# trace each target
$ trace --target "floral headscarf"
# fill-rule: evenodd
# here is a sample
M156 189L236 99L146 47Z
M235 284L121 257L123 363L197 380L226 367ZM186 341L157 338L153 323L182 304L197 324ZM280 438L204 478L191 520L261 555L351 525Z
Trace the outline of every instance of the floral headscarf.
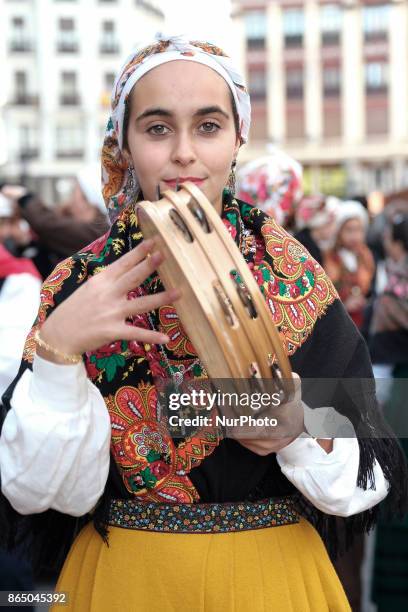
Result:
M134 86L140 78L152 69L164 63L176 60L192 61L206 65L216 71L227 83L233 96L239 120L240 138L242 143L247 140L250 124L250 100L242 76L222 50L214 45L204 42L190 41L181 35L163 39L159 37L156 42L133 53L128 57L115 82L112 94L111 107L112 111L107 127L102 152L102 174L103 196L112 222L117 218L123 208L137 197L139 190L138 180L123 155L123 125L127 100Z
M341 204L339 199L333 196L325 196L321 194L319 194L303 197L296 209L296 226L299 231L307 227L311 229L318 228L330 222L335 220L337 207Z
M298 162L279 149L275 149L270 155L251 161L239 170L237 174L237 197L260 209L273 218L285 228L288 224L289 220L293 217L296 205L302 196L302 167Z

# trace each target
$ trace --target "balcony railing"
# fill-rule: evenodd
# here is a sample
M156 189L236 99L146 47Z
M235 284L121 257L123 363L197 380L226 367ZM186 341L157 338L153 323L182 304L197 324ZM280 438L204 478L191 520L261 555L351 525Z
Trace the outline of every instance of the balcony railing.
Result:
M57 45L57 51L60 53L74 53L78 52L79 48L79 46L77 42L71 41L73 42L58 42Z
M73 93L71 94L61 94L60 97L60 104L63 106L78 106L80 103L80 98L79 94Z
M303 35L299 34L300 35L286 35L284 39L285 47L288 48L299 48L303 46Z
M67 158L76 159L82 159L84 156L84 152L82 149L76 148L71 148L69 149L57 149L56 153L56 157L59 159L69 159Z
M10 43L9 48L10 52L16 53L27 52L31 52L33 49L33 45L32 41L28 40L12 40Z
M16 93L13 101L12 104L19 106L37 106L39 101L38 95L31 94L25 93Z
M340 44L340 32L322 32L322 36L321 38L323 47L324 46L336 46Z
M262 50L266 48L266 40L263 36L263 38L248 38L247 41L247 48L250 50Z
M39 149L36 147L23 147L20 151L20 159L23 161L35 159L39 157Z
M119 53L119 44L115 42L102 42L100 45L100 53L103 54L115 54Z

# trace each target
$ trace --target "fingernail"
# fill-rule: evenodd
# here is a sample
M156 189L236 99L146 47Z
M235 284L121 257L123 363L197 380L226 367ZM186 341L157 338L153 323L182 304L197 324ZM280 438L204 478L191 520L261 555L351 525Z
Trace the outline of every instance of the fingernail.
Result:
M160 338L160 343L163 344L167 344L171 341L170 340L169 336L165 335L161 335Z
M151 256L151 262L154 264L156 264L162 261L163 257L161 252L154 252Z

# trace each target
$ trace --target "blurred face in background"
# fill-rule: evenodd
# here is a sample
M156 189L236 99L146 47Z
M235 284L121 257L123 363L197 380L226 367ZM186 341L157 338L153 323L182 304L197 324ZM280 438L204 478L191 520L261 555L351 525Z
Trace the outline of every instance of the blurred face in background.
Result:
M131 94L131 108L127 136L127 154L135 169L136 175L145 199L156 200L158 185L162 193L167 189L174 189L177 181L192 180L220 212L223 190L227 183L233 161L239 148L239 141L235 126L230 90L224 79L209 67L197 63L176 60L159 66L151 70L137 82Z
M363 223L359 218L354 218L346 221L343 225L338 235L337 243L339 247L347 249L351 251L357 251L365 242L365 231Z
M311 229L311 235L313 239L321 250L326 250L332 247L334 242L335 230L335 223L334 218L328 222L316 228Z
M12 217L0 217L0 243L4 243L5 241L10 240L18 246L23 246L29 243L31 239L31 234L29 226L26 221L16 216Z
M94 220L96 212L96 207L89 203L84 194L78 182L75 183L71 196L68 201L61 205L60 211L63 215L72 217L83 222L90 222Z

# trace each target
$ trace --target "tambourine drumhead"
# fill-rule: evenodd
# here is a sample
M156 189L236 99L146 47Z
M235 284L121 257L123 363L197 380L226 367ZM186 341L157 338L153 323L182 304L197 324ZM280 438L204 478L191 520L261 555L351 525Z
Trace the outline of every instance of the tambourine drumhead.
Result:
M165 288L179 287L183 295L175 305L180 320L210 378L274 378L286 396L290 396L293 391L291 367L270 314L258 286L238 248L211 204L197 186L190 182L182 184L179 191L166 191L158 202L138 202L139 222L145 238L154 237L159 248L165 256L165 261L157 268ZM272 362L279 367L280 375L273 366Z

